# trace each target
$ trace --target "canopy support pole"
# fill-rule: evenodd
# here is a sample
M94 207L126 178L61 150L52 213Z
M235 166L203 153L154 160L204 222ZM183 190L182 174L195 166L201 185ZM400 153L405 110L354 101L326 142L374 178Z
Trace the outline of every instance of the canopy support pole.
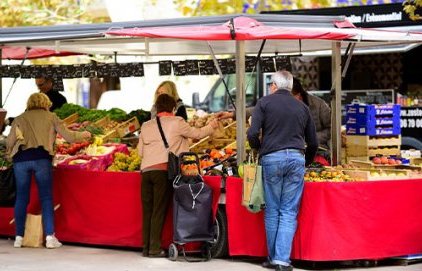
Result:
M213 59L213 61L219 75L220 79L223 83L225 87L226 92L230 100L230 101L234 108L234 110L236 110L236 106L232 96L229 91L228 86L225 80L224 81L224 76L222 72L219 64L215 54L209 41L207 41L207 44Z
M242 163L246 158L245 146L246 134L246 114L245 103L246 99L245 86L245 41L237 40L236 43L236 107L236 133L237 137L236 141L237 151L237 160L238 164Z
M349 43L349 45L346 51L345 57L347 57L344 64L342 65L343 67L343 69L341 77L342 79L345 78L348 68L350 64L350 62L352 58L354 50L356 43Z
M341 105L341 74L341 42L332 42L332 78L333 82L332 87L332 92L334 89L334 95L332 95L331 106L332 113L331 116L331 141L332 145L331 152L332 165L337 165L341 163L341 122L342 118Z

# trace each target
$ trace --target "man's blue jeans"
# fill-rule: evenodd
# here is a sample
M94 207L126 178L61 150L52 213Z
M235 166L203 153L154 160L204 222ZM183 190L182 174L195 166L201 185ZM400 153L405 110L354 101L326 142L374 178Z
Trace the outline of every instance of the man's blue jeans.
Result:
M16 235L24 236L27 206L29 202L30 194L30 188L32 175L34 174L38 189L42 210L42 218L44 231L45 235L52 235L54 232L54 216L52 196L52 162L48 159L40 159L42 160L37 160L18 162L13 164L16 181L17 194L16 196L15 211Z
M304 186L305 158L300 150L290 149L278 151L263 156L261 160L263 171L264 189L266 205L265 214L265 224L269 257L270 263L281 265L290 265L290 257L293 238L297 227L297 216Z

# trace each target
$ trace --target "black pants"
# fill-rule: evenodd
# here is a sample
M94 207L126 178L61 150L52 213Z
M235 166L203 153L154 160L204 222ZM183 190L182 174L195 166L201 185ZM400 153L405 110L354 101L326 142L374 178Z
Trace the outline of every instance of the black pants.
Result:
M142 173L141 193L143 214L143 244L144 242L143 250L143 254L147 255L159 253L161 249L161 234L165 218L172 193L172 188L169 181L167 179L167 171L155 170L157 171L149 171Z

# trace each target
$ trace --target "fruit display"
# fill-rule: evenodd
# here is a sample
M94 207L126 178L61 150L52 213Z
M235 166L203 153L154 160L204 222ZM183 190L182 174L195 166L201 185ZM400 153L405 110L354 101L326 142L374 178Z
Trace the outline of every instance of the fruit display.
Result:
M353 178L347 174L346 174L341 170L334 168L328 168L322 167L324 168L312 169L307 169L306 174L305 172L304 180L308 182L322 182L326 181L331 182L343 182L358 181L358 179Z
M109 147L95 144L91 144L84 150L85 154L92 156L99 156L106 155L111 153L116 149L112 146Z
M126 154L121 152L117 152L114 154L114 158L113 162L107 169L107 171L136 171L140 170L140 166L141 160L136 149L131 149L129 153L130 154Z
M85 148L90 145L90 143L86 141L79 143L70 143L72 144L66 143L56 145L56 153L61 154L66 154L73 155L77 153L81 150Z
M377 156L373 158L372 159L373 164L378 165L382 164L383 165L401 165L402 163L401 159L396 158L388 156Z
M206 137L190 145L190 151L197 152L195 153L200 153L207 149L221 149L230 144L236 141L236 122L231 122L230 124L224 127L221 126L219 129L216 129L215 133L211 136Z
M192 127L201 128L207 125L209 122L215 118L215 114L206 114L200 117L196 115L192 116L194 117L187 121ZM227 119L223 119L218 121L223 125L223 128L233 122L233 119L229 118Z
M105 117L99 120L92 124L93 127L99 128L102 130L102 134L105 134L116 128L119 124L120 123L112 119L108 116Z
M356 169L352 170L344 170L344 172L348 174L354 178L361 180L369 181L382 180L392 180L409 179L410 177L410 171L406 170L386 169Z
M214 149L207 149L204 154L200 155L200 162L201 174L209 176L238 176L238 169L236 156L236 152L231 147L227 147L220 150Z

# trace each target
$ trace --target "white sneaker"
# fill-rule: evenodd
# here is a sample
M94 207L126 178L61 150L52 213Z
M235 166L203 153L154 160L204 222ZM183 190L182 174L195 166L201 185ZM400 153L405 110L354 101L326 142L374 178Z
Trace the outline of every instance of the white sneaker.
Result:
M23 241L23 237L21 236L17 236L15 237L14 246L16 248L21 248L22 246Z
M62 246L62 243L58 241L58 239L53 235L50 235L46 236L46 247L50 249L58 248Z

